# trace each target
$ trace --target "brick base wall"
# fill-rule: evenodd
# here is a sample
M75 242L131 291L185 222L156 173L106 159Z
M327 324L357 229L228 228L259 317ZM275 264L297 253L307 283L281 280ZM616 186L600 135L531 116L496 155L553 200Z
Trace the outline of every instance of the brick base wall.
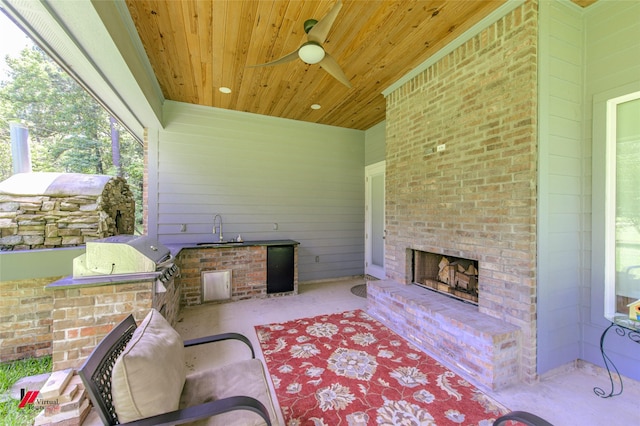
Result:
M410 281L409 248L479 261L479 311L519 327L523 332L520 375L527 382L536 378L536 220L537 140L537 1L529 0L490 26L396 90L387 97L386 145L386 228L385 265L388 278L401 283ZM447 148L441 152L432 152L441 143Z
M82 363L104 336L118 323L132 312L137 321L141 321L152 306L152 281L132 284L120 284L89 287L72 287L63 289L53 290L53 371L69 368L79 368Z
M163 284L166 291L162 292L154 291L152 306L159 311L168 322L174 327L178 321L178 317L180 310L181 294L180 287L175 284L175 279Z
M40 357L51 354L52 346L52 318L53 298L51 292L45 291L45 286L57 278L51 277L35 279L8 281L0 281L0 362L8 362L27 358Z
M95 347L112 328L130 314L133 314L138 323L142 321L152 307L162 312L167 320L175 326L179 309L180 291L173 281L166 285L167 292L155 294L155 281L132 283L121 283L89 287L73 286L49 291L53 294L53 342L52 346L53 372L69 368L79 368Z

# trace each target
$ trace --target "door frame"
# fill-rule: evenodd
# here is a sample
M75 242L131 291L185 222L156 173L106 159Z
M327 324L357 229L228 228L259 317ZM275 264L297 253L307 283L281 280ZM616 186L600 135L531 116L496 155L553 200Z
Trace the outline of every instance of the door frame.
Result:
M372 202L371 177L381 175L385 178L386 161L382 161L365 167L365 262L364 269L366 275L370 275L379 279L384 279L386 275L384 264L384 259L382 267L372 264L372 246L373 240L371 239L372 231L372 211L370 207ZM382 236L383 252L386 233L386 229L383 229ZM384 200L385 195L383 191L383 198L382 202L383 208L383 218L385 205ZM386 219L383 224L383 227L386 228Z

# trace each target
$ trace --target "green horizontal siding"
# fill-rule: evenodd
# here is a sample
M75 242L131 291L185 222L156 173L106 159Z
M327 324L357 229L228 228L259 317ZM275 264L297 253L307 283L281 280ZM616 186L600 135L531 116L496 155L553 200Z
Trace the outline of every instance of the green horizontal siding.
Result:
M245 240L270 239L291 239L299 241L299 280L304 281L362 274L364 261L364 168L365 132L354 130L166 101L164 112L165 128L160 131L158 153L158 239L166 243L210 241L214 214L222 214L225 237L235 237L240 233ZM187 225L186 232L180 232L182 223Z

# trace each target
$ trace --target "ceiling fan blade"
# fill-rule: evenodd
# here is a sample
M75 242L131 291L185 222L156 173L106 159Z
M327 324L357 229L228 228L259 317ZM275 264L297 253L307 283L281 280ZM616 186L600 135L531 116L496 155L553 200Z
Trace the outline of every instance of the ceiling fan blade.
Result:
M326 53L324 57L320 62L319 65L328 73L343 84L349 88L353 87L352 86L345 74L342 70L340 66L334 58L327 53Z
M327 14L317 23L316 23L308 33L308 40L316 42L321 44L325 41L328 34L339 12L342 7L342 2L339 0Z
M267 63L252 65L246 66L250 68L257 67L269 66L276 65L286 63L298 59L298 50L295 50L285 56L273 61Z

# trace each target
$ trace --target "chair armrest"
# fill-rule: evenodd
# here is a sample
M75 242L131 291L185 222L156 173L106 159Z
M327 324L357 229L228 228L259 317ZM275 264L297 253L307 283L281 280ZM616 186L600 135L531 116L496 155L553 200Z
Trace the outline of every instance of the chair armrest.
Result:
M514 411L502 416L496 420L493 424L493 426L500 426L504 425L508 421L514 421L522 423L528 426L553 426L552 424L543 419L538 416L528 412L522 411Z
M248 338L241 334L237 333L225 333L221 334L206 336L194 339L184 340L184 347L194 346L209 343L227 340L237 340L241 341L247 345L251 351L251 355L252 359L255 358L255 352L253 347L251 343Z
M234 396L202 404L195 406L150 417L123 424L129 426L150 426L177 425L187 423L236 410L249 410L261 416L265 421L267 426L271 426L271 421L267 409L261 402L254 398L245 396Z

